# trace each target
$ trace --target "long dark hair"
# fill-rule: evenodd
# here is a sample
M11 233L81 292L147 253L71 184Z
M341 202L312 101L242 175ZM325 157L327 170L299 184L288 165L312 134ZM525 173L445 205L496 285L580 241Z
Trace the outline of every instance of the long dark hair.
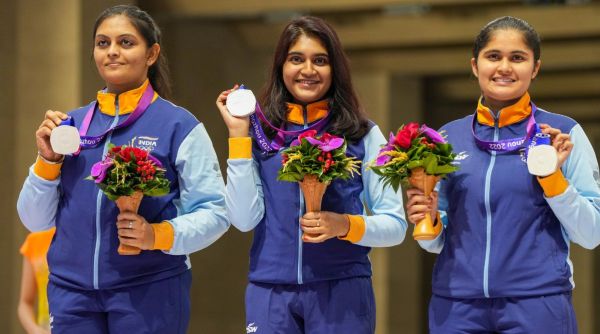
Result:
M93 30L93 36L94 40L98 28L102 22L108 18L118 15L123 15L127 17L133 25L144 38L148 48L155 44L161 45L161 31L150 15L146 12L135 6L129 5L118 5L109 8L103 11L96 20ZM156 61L148 70L148 77L150 82L159 95L167 99L171 99L171 87L169 78L169 74L166 56L163 50L161 50Z
M358 100L352 84L349 62L343 50L340 40L332 27L319 17L305 16L292 20L284 29L276 47L269 79L259 99L265 111L266 116L275 126L280 126L285 120L287 108L286 103L293 100L283 81L283 66L287 58L290 47L302 36L318 39L326 48L331 66L332 84L325 97L329 99L329 109L331 116L328 131L339 136L345 136L347 140L355 141L361 139L368 131L368 120ZM268 131L269 136L273 136L273 131Z
M515 30L522 33L525 44L534 52L534 66L541 57L540 36L530 24L523 20L512 16L504 16L495 19L485 25L476 37L474 43L472 53L476 61L480 52L488 43L491 37L492 33L498 30Z

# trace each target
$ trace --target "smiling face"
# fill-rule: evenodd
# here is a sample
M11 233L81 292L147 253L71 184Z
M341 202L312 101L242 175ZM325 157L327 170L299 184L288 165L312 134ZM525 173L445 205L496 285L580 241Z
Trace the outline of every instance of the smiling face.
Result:
M308 104L322 99L326 94L331 86L332 81L331 68L328 52L319 39L303 35L289 48L286 60L283 65L283 80L287 89L293 97L295 103L304 104Z
M472 57L471 64L473 73L478 79L484 100L484 104L495 111L516 103L527 91L532 80L538 73L541 61L535 61L533 50L526 45L522 32L512 29L501 29L495 31L487 44L480 51L476 59Z
M159 45L155 43L152 47L148 48L146 42L140 33L132 24L127 16L123 15L116 15L106 18L98 27L95 34L94 50L93 53L96 66L100 75L106 84L108 92L114 93L118 94L139 87L147 79L149 67L155 62L160 51Z

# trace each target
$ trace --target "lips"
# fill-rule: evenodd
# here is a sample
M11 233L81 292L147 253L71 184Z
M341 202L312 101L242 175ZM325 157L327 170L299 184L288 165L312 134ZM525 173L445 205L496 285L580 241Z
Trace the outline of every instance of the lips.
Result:
M302 86L309 87L320 83L320 81L316 80L296 79L295 82Z
M511 83L516 81L515 79L507 77L500 77L499 78L495 78L491 79L495 82L500 83Z

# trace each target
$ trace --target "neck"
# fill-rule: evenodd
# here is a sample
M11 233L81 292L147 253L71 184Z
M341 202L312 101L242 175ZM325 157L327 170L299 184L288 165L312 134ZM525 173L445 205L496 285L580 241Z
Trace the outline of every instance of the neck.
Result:
M107 89L107 93L118 95L125 92L135 89L143 85L143 84L147 78L145 77L140 81L132 82L124 84L112 84L107 82L106 85Z
M500 101L484 97L482 104L490 109L493 113L497 115L498 112L504 108L513 105L519 101L520 97L515 99L509 100Z

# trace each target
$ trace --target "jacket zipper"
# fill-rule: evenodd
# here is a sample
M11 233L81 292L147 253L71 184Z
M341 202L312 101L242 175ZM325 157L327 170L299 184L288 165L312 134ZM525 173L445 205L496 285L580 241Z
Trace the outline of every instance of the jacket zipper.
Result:
M298 284L303 284L302 265L302 259L303 261L302 254L303 250L302 231L299 221L298 220L299 225L298 226L298 261L297 276L297 280ZM303 217L304 211L303 213L304 201L303 194L299 186L298 188L300 204L299 209L299 218ZM307 118L308 118L306 106L303 106L304 125L304 129L308 128Z
M486 172L484 196L484 200L486 213L486 243L485 258L483 274L483 288L485 297L490 299L489 290L489 266L491 247L491 234L492 222L490 198L492 170L495 164L496 156L496 151L491 151L490 163ZM497 141L499 136L499 122L500 110L497 116L494 116L494 141Z
M93 267L93 286L95 290L99 289L99 254L101 242L101 208L103 196L102 190L98 189L96 205L96 236L94 252ZM112 127L118 124L119 118L119 97L118 94L115 98L115 117L113 121L109 127ZM112 135L111 131L107 136L105 142L101 159L106 155L108 151L108 147L111 141Z

